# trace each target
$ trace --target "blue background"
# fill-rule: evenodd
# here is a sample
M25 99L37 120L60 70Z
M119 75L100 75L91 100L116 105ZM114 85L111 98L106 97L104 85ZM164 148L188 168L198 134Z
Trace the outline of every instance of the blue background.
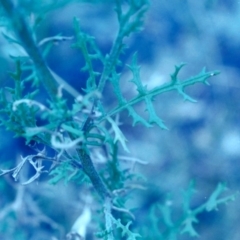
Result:
M199 103L184 102L181 96L176 92L166 93L156 98L155 103L156 112L164 121L170 131L164 131L155 126L149 129L139 125L134 128L131 127L132 122L125 112L120 115L120 121L125 123L123 130L127 137L132 156L149 162L147 166L137 166L136 170L145 175L151 187L149 191L137 193L137 197L128 203L130 207L140 207L138 222L143 222L151 204L158 201L164 203L166 195L170 194L173 207L178 212L181 207L181 190L186 188L191 180L195 180L197 191L192 205L200 204L211 194L219 182L226 182L229 188L229 194L239 190L240 178L240 126L239 122L240 90L239 76L240 44L239 24L240 8L240 2L231 0L225 1L221 0L183 1L177 0L166 1L153 0L146 16L143 30L124 41L129 46L121 58L124 63L130 63L133 52L138 52L138 59L141 70L142 81L147 84L149 89L170 80L170 75L174 70L174 66L183 62L187 63L180 74L182 80L197 74L205 67L209 70L219 70L221 74L209 79L210 86L198 85L188 87L185 91ZM74 32L72 26L73 15L79 17L82 29L90 35L94 35L97 43L104 54L109 51L116 35L118 26L112 3L108 2L104 4L95 5L85 4L81 5L71 4L47 15L38 30L37 40L61 33L64 36L72 36ZM43 181L38 184L33 182L28 188L34 201L38 202L38 206L44 206L44 212L61 225L67 232L81 211L76 203L82 199L81 194L76 186L66 186L60 183L57 188L53 186L49 186ZM200 223L195 225L202 239L223 240L227 239L236 240L240 239L239 223L240 219L238 197L236 201L220 207L219 211L200 214ZM79 71L84 64L82 55L78 50L70 48L73 41L66 41L53 47L46 60L51 69L73 86L80 91L85 86L86 74ZM23 139L13 139L13 135L1 128L0 140L1 144L0 151L1 162L15 162L20 154L25 155L32 152L24 145ZM11 60L7 57L7 53L11 51L17 54L18 50L8 45L5 40L1 39L1 68L0 73L2 86L10 84L10 80L6 77L6 68L13 69ZM135 92L134 86L129 82L131 75L127 68L122 67L122 91L127 98L134 96ZM13 183L5 179L1 181L1 190L0 209L13 200L14 190L7 190L4 181L8 182L8 189L12 189ZM114 106L114 95L107 87L104 94L107 108ZM41 237L33 239L44 239L51 231L44 225L40 225L37 229L32 226L32 231L38 231ZM28 231L26 239L32 239L31 227L27 227ZM139 105L136 109L144 114L144 105ZM185 234L178 239L189 239ZM121 155L128 155L122 151Z

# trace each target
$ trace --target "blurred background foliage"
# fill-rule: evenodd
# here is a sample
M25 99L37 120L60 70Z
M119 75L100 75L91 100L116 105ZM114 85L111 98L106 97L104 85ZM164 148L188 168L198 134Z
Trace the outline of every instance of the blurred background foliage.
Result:
M182 79L197 73L205 66L209 70L218 70L222 73L210 80L211 86L197 85L187 89L188 94L196 99L198 103L183 102L182 98L174 93L168 93L156 98L155 103L158 113L170 130L165 132L157 127L147 129L139 125L134 128L131 127L131 119L123 112L119 121L126 123L122 127L129 141L129 148L133 156L149 162L147 166L137 168L147 178L149 190L136 192L136 197L129 201L129 206L136 208L137 222L147 223L147 216L153 203L158 202L162 204L170 199L177 216L181 210L181 190L186 188L191 180L195 181L197 190L192 206L202 203L215 188L218 182L226 182L230 190L234 192L239 191L240 177L240 115L240 85L239 81L240 71L240 39L239 30L240 2L232 0L204 0L200 1L186 0L151 0L143 31L126 40L128 47L121 59L130 64L132 54L137 51L143 82L151 88L162 82L168 81L175 65L184 62L188 64L181 73ZM84 189L79 189L79 184L68 184L60 183L56 186L49 185L44 177L39 181L22 188L9 177L1 177L0 182L0 209L3 209L17 197L25 196L19 213L22 222L17 222L14 214L0 220L0 239L38 240L66 234L82 210L80 202L84 203ZM21 5L28 16L39 17L36 39L40 41L44 38L60 34L64 36L74 36L72 22L73 16L79 17L82 30L95 37L96 41L103 53L108 53L117 31L117 22L112 1L39 1L21 0ZM238 240L240 236L239 225L240 219L238 199L234 202L220 207L219 211L200 214L200 221L196 226L201 239L223 240L227 239ZM65 41L53 46L46 60L51 69L81 92L81 88L85 86L85 73L79 71L84 64L82 55L75 49L71 48L72 41ZM0 152L1 166L13 166L21 155L31 154L31 150L26 147L23 139L14 139L12 134L1 127L0 132ZM8 55L17 55L19 50L0 37L0 86L11 85L6 69L13 70L15 66ZM130 88L126 80L130 78L130 72L123 66L124 75L122 85L123 92L131 98L135 89ZM105 89L106 105L113 106L113 94L110 89ZM184 240L191 239L183 234L179 239ZM141 104L138 110L143 111Z

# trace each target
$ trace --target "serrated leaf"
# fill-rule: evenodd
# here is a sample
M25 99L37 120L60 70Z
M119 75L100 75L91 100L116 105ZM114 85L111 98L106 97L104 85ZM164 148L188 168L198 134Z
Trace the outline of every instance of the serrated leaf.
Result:
M171 84L173 84L173 85L177 83L178 81L178 75L180 71L186 64L187 63L181 63L180 65L176 65L175 68L175 70L173 74L170 74L171 80Z
M132 58L132 62L131 65L127 65L132 72L133 76L133 77L134 78L129 81L132 82L136 85L138 93L140 94L138 95L145 95L147 92L147 86L143 86L143 85L140 78L140 68L137 64L137 53L135 53Z
M118 141L120 142L123 148L126 152L130 152L128 148L126 143L127 141L127 140L122 132L118 126L115 121L111 120L113 119L109 117L107 119L109 122L110 123L115 135L114 139L114 143L116 143Z
M149 123L156 123L159 127L163 129L168 130L168 129L160 118L156 115L155 110L153 106L152 101L150 98L146 97L145 100L147 108L146 110L148 111L149 115Z
M133 126L135 126L138 122L143 124L145 126L149 128L150 127L152 127L152 125L138 114L136 112L132 107L133 106L128 106L127 109L129 113L129 114L133 119Z
M184 224L184 228L182 229L181 234L187 233L191 236L193 237L197 237L199 236L195 229L194 230L193 223L197 223L198 221L194 215L191 216L188 216L186 220L185 220L183 224Z
M220 182L215 190L211 195L206 204L206 210L208 211L217 210L217 206L222 203L227 203L227 202L235 200L235 195L232 195L225 197L220 198L219 196L225 191L227 190L226 184L221 183Z

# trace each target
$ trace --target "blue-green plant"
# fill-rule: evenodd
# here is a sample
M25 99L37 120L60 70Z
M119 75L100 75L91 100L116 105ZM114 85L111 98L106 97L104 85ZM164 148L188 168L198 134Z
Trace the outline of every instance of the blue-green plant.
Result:
M191 209L189 203L192 193L192 187L184 194L183 217L175 223L170 216L171 206L158 204L153 206L153 212L149 216L149 220L155 230L150 232L142 226L134 225L134 215L125 205L131 191L143 183L142 177L128 169L122 169L119 159L119 146L125 151L129 152L126 138L123 133L118 120L123 111L127 111L133 125L140 124L148 128L157 125L162 129L168 129L154 108L154 98L166 92L174 91L182 96L185 101L196 102L193 98L186 93L185 89L192 85L199 84L208 84L208 79L216 75L217 71L206 72L205 67L199 74L184 80L179 80L179 73L185 64L177 65L168 82L150 89L143 85L140 75L140 68L138 64L137 53L133 54L131 63L128 65L120 59L126 47L124 39L143 28L143 21L149 5L147 0L132 0L126 1L116 0L108 3L114 5L119 27L116 37L108 54L103 54L97 44L94 38L80 29L81 21L76 18L73 19L74 37L70 38L59 35L37 42L35 37L37 26L43 19L43 9L49 11L57 7L61 7L70 1L50 2L46 4L34 1L28 6L25 1L19 1L17 6L10 0L0 0L1 9L3 16L2 25L9 30L4 33L5 38L25 50L26 55L12 57L16 67L15 71L9 74L15 85L11 87L2 87L0 93L0 101L1 125L10 131L14 132L16 137L25 137L27 145L38 144L44 144L44 149L34 154L23 157L17 166L7 170L1 169L1 175L11 173L14 179L18 180L24 166L29 163L35 170L35 174L22 183L26 185L38 179L44 173L49 173L49 184L57 184L61 179L68 183L72 181L87 186L96 203L100 203L97 221L99 227L94 229L96 237L109 240L114 239L177 239L179 234L187 233L191 236L198 236L192 223L197 222L197 217L200 212L213 210L220 204L234 199L233 195L223 198L219 196L225 189L224 185L220 184L207 201L195 209ZM88 76L85 82L85 86L80 93L59 77L48 67L44 59L49 52L53 42L59 42L68 39L74 40L72 47L78 49L84 59L85 65L81 68ZM122 72L118 69L127 66L132 75L128 86L137 88L136 95L129 99L121 91ZM110 109L103 103L106 98L105 91L107 85L111 85L117 100L115 106ZM143 117L134 109L135 105L141 102L145 104L148 118ZM94 161L93 152L98 153L104 161L104 166L99 167ZM44 88L49 98L45 101L41 101L39 90L41 84ZM69 240L80 235L76 227L74 232L68 234ZM56 153L54 157L48 157L46 148L52 148ZM30 13L35 15L35 20L30 24L27 19ZM161 232L159 225L160 220L166 225L165 231ZM46 168L45 161L52 162L51 168ZM156 214L155 208L159 209L161 214ZM94 69L98 61L98 70ZM69 93L67 99L64 92ZM138 180L139 184L131 184ZM131 158L136 162L141 160ZM91 192L92 186L95 191Z

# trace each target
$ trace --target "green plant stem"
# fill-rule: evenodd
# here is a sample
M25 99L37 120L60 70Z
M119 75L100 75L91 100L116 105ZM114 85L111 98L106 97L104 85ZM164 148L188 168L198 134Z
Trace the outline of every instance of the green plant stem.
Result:
M114 42L114 45L113 45L109 55L106 57L106 61L103 72L100 79L97 90L102 93L107 80L112 71L117 64L117 62L119 58L119 56L124 47L123 40L126 35L123 34L123 30L128 22L128 18L126 18L122 23L120 26L116 39ZM129 17L130 19L130 16Z
M103 72L99 81L98 87L97 90L101 93L102 93L108 78L111 74L112 72L119 63L119 56L121 52L122 52L124 48L124 44L123 42L124 38L129 36L133 32L137 31L140 20L141 19L148 8L148 5L146 1L145 1L137 7L136 6L132 7L134 4L130 6L126 14L123 15L122 12L121 5L121 1L116 1L117 7L118 20L120 25L117 35L116 40L115 40L109 55L106 58L106 60Z
M143 94L137 96L121 104L112 110L110 111L99 119L98 122L99 123L105 120L109 117L111 117L122 111L126 109L130 106L132 106L144 100L146 97L151 98L155 96L159 95L165 92L175 91L179 91L179 89L184 89L184 88L197 83L206 83L206 79L216 75L220 73L216 71L217 72L207 72L202 75L191 78L184 81L183 82L173 83L172 82L161 85L163 86L157 87Z
M98 173L93 163L91 158L85 149L82 143L81 142L78 150L77 148L77 151L80 161L82 165L82 168L84 172L90 179L93 185L93 186L98 194L104 202L108 200L106 199L111 199L112 197L110 192L107 188L101 177ZM91 126L91 122L92 120L88 117L85 122L82 128L83 133L87 133L90 126ZM69 134L71 139L73 139L75 138L71 135L73 134Z
M15 7L12 1L10 0L0 0L0 3L5 10L11 22L16 35L22 46L32 60L34 64L39 78L43 84L47 92L53 101L56 98L58 90L56 81L55 80L51 74L45 62L42 57L36 44L33 38L30 30L25 20L20 8Z
M105 201L109 198L110 200L111 196L111 195L106 186L102 180L100 176L96 170L90 157L89 154L87 154L85 150L81 149L77 151L82 165L83 170L90 179L95 189L100 197Z
M98 85L98 91L102 93L105 85L106 81L111 73L114 67L116 66L117 60L122 49L123 43L122 45L123 37L125 37L119 34L115 41L115 44L114 44L110 53L106 60L106 63L102 74Z

